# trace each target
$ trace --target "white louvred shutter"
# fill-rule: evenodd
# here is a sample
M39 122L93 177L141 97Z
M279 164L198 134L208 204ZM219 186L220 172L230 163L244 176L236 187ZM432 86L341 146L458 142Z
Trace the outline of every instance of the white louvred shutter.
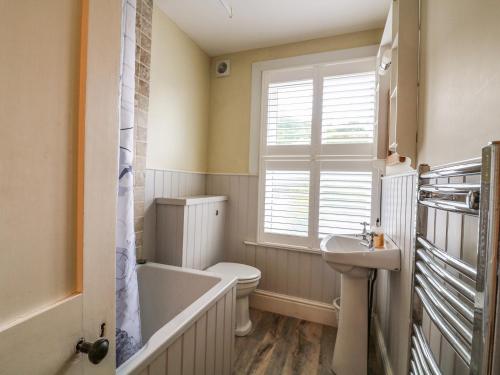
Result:
M374 144L376 90L375 59L369 58L354 61L336 62L305 67L265 71L262 75L262 114L263 128L260 151L259 214L258 240L264 242L318 249L321 238L329 234L353 234L362 231L361 222L371 222L372 196L372 163Z
M319 238L329 234L351 234L360 233L362 229L362 222L370 222L371 214L372 182L372 173L360 171L321 171L320 178L319 219Z
M309 145L311 142L311 134L313 103L313 79L306 79L275 83L270 83L268 87L267 102L267 128L266 141L268 146L293 145Z
M323 85L322 118L322 123L321 134L322 144L342 144L365 143L372 143L373 139L375 118L375 72L369 72L329 76L324 78Z
M307 237L309 233L309 228L308 224L309 216L309 191L310 175L309 171L299 170L283 170L267 169L265 176L264 215L264 232L275 234L293 236Z

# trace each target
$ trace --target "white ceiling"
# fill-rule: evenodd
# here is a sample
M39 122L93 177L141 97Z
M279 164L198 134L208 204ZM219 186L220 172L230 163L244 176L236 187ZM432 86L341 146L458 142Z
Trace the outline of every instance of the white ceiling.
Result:
M250 49L265 47L375 28L383 27L391 0L222 0L233 8L233 19L229 18L225 9L219 0L155 0L156 4L184 31L203 49L211 56Z

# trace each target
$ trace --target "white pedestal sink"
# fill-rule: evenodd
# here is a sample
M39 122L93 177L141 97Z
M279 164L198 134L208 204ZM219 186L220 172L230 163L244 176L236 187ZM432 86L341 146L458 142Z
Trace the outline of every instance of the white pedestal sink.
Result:
M332 369L336 375L367 375L368 321L368 278L371 270L376 269L400 270L400 250L392 241L386 240L384 248L378 249L369 249L361 244L359 238L339 235L332 235L325 238L321 244L322 257L333 269L341 273L341 305L339 323L332 365Z

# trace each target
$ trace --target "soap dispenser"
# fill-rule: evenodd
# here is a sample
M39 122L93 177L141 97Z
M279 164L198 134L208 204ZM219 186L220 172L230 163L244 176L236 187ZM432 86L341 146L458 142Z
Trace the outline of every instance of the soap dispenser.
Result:
M373 229L373 240L374 248L377 249L384 248L384 233L382 228L380 225L380 220L378 217L376 221L376 225Z

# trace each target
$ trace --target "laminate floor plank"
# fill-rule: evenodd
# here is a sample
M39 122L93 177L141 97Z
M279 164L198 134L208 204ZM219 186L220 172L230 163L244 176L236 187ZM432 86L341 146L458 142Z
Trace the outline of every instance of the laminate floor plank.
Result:
M244 337L236 337L235 346L235 352L236 356L233 368L233 375L332 375L333 373L330 368L337 332L336 328L267 312L251 309L250 313L253 324L252 332ZM376 375L380 374L378 358L373 357L373 344L370 350L369 375Z

